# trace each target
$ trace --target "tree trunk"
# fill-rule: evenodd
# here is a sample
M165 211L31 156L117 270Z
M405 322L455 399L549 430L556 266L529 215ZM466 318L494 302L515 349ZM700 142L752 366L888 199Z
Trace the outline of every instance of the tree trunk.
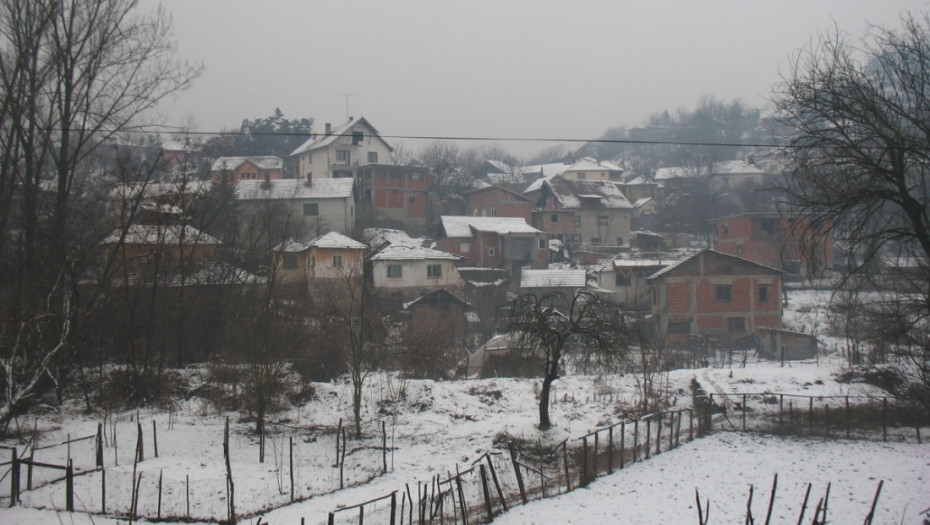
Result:
M539 401L539 430L546 430L552 427L549 415L549 405L551 385L556 378L548 374L543 380Z

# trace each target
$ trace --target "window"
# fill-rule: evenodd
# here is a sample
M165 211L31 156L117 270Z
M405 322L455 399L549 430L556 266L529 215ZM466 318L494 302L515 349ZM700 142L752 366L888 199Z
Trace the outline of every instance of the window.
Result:
M496 251L495 248L492 247L488 249L488 255L490 256L494 256L496 255Z
M716 301L732 301L732 285L716 285Z
M690 327L690 320L686 320L680 321L669 322L668 329L669 334L689 334L691 330Z
M461 242L460 245L459 249L460 253L469 253L470 249L470 244L466 242Z
M580 234L571 234L570 237L570 241L574 244L580 244L582 239Z
M593 237L590 239L590 243L593 245L599 245L601 242L601 238L599 237Z
M775 232L775 219L771 218L764 218L760 220L760 228L767 233L771 234Z
M352 134L352 144L354 145L358 145L362 143L363 142L364 134L362 131L353 131Z
M546 239L539 239L538 242L538 248L541 249L546 249L547 242Z
M441 264L428 264L427 267L427 278L442 278L442 268Z
M584 173L577 173L577 179L580 180L585 180L586 178L586 174Z
M630 284L630 280L628 276L624 275L622 271L617 271L615 279L615 286L626 286Z
M491 217L495 217L497 216L497 212L496 208L492 207L489 210L489 216Z
M409 196L408 199L408 203L413 204L417 203L416 202L416 197L414 196Z
M376 152L368 152L367 154L367 158L369 163L377 163L378 161L378 153Z
M303 212L304 216L315 216L319 215L318 204L316 203L307 203L303 205Z
M760 285L759 288L759 301L760 303L764 303L768 302L768 286L766 285Z
M721 224L721 233L724 234L729 234L728 223L724 222L722 223Z
M598 227L601 228L606 228L608 225L608 217L606 216L598 216Z
M739 256L743 256L744 254L744 247L742 244L738 244L737 247L737 255Z
M402 278L402 269L401 265L387 265L387 278Z
M618 237L617 240L617 246L623 246L623 241L624 241L622 237Z
M555 223L559 222L559 215L557 214L552 214L551 217L551 222L554 223Z
M296 254L292 253L285 253L283 255L282 268L288 270L292 270L297 269L298 265L298 259Z
M343 256L338 254L334 255L333 254L332 262L332 266L335 268L342 268L343 264Z
M336 161L341 164L348 165L350 161L350 154L349 150L336 150Z
M728 331L732 333L743 332L745 331L745 318L741 317L737 317L733 318L728 318Z
M574 218L574 222L575 228L581 228L581 216L576 215Z

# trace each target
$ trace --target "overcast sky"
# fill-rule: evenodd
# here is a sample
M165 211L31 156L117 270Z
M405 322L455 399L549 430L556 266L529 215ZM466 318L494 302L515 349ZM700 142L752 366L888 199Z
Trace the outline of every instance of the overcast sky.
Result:
M269 116L278 106L288 118L314 117L316 130L322 130L325 122L342 123L348 115L366 117L383 135L583 139L596 138L611 126L635 127L655 112L693 107L703 94L728 100L738 98L752 106L763 107L792 54L835 25L854 36L862 36L871 24L897 27L902 11L930 9L928 1L866 0L644 0L640 1L530 0L408 0L166 0L161 3L173 16L180 56L192 62L202 62L207 69L192 89L162 107L168 124L176 125L192 114L201 132L237 128L243 119ZM545 144L501 143L516 154L532 154ZM402 141L414 150L420 142ZM144 0L146 8L157 2Z

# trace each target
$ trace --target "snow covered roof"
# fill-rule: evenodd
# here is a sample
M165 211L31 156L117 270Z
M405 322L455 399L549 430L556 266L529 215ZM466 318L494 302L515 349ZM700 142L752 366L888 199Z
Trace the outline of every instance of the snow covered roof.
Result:
M647 204L648 203L653 200L653 197L644 197L639 199L638 199L632 204L636 208L640 208Z
M309 247L343 249L367 249L367 245L353 239L343 234L336 232L329 232L307 243Z
M561 287L582 288L586 286L586 270L533 270L525 269L521 271L521 279L520 288L552 288Z
M322 178L313 179L311 186L307 186L306 181L302 179L280 179L267 182L260 180L248 180L240 181L236 187L237 198L242 200L306 199L351 198L355 179L349 178L338 178L334 179Z
M509 278L509 273L506 269L500 268L472 267L458 267L459 276L469 284L476 287L491 286L500 286L506 284Z
M763 174L766 172L754 164L750 164L742 160L733 160L731 161L724 161L715 163L711 173L715 175L736 174Z
M297 241L293 239L288 239L272 248L272 251L276 252L289 253L297 253L305 251L310 248L307 244Z
M386 247L370 258L375 261L410 260L451 260L455 261L462 260L462 257L446 252L423 247L403 246L395 246L391 245Z
M632 206L623 193L619 183L613 181L595 180L568 180L561 177L555 177L545 182L552 191L553 195L559 202L563 208L570 209L596 207L601 208L624 209L631 209Z
M139 198L141 196L147 198L154 198L171 195L184 195L205 193L212 188L212 181L186 181L182 182L142 183L120 184L114 187L110 193L111 198L118 199L122 198L129 199Z
M655 179L656 181L665 180L671 180L685 178L694 176L695 174L693 170L689 170L683 167L666 167L664 168L660 168L656 170Z
M440 216L443 230L448 238L468 238L473 237L473 231L484 232L493 232L499 234L537 234L542 232L527 224L525 219L521 217L490 217L468 216Z
M389 150L393 150L389 144L383 140L377 130L363 117L358 119L351 119L347 122L331 129L331 133L328 135L313 134L310 138L288 155L291 156L297 155L332 145L337 139L350 133L356 125L362 124L371 130L372 136L383 142L387 146Z
M488 159L486 162L493 167L499 172L497 173L505 174L509 173L513 170L511 166L505 162L497 160Z
M363 238L371 247L375 248L387 242L394 246L403 246L422 247L425 243L425 239L411 237L409 234L402 230L385 228L366 228L363 233Z
M741 257L724 253L711 249L705 249L671 264L647 277L650 280L658 278L663 276L692 260L705 254L711 254L725 258L729 258L747 264L779 273L785 273L781 270Z
M625 183L627 185L655 185L656 183L647 179L642 176L638 176L630 180Z
M245 270L223 262L197 264L192 270L184 273L174 273L159 276L158 285L170 287L187 286L202 286L240 284L256 284L264 282L264 278L256 276ZM137 286L153 285L151 276L145 275L137 275L130 278L130 284Z
M129 226L123 239L121 230L116 230L104 239L105 244L119 243L122 237L124 244L150 244L179 245L183 243L190 245L194 244L205 245L217 245L222 244L220 240L214 237L188 225L181 226L177 225L165 226L161 225L138 224Z
M584 157L574 163L563 171L584 171L622 171L624 169L608 161L599 161L591 157Z
M222 171L226 170L233 171L237 169L246 162L249 162L264 170L283 169L283 160L276 156L252 156L250 157L220 157L215 160L211 167L211 171Z

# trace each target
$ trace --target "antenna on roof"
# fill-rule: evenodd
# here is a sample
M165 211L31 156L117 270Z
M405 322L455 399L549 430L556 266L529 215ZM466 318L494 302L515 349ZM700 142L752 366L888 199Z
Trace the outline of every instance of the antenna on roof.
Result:
M354 95L354 93L344 93L345 100L346 116L346 120L351 122L352 118L351 116L350 118L349 107L349 97Z

